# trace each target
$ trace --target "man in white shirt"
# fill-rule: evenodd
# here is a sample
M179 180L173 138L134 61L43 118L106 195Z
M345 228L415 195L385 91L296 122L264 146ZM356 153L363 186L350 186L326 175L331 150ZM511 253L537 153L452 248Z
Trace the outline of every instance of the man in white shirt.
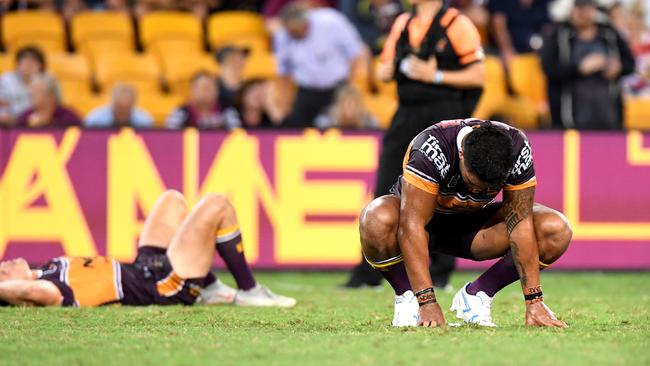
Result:
M5 125L14 125L16 118L32 106L32 101L30 91L30 85L33 77L45 71L45 59L43 53L36 47L29 46L20 49L15 55L16 69L5 73L0 76L0 126Z
M116 84L112 91L112 97L111 104L94 110L87 116L84 123L86 127L96 127L98 128L130 126L137 128L148 128L153 127L154 122L151 116L145 111L136 107L137 93L133 87L127 84Z

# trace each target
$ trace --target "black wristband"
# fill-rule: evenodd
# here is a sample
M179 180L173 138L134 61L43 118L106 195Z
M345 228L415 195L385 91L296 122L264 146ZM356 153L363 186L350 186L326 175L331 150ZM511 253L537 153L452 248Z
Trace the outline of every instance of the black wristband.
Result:
M535 293L525 295L524 297L526 301L530 301L535 300L539 298L543 298L543 293L540 291Z
M428 304L437 303L437 301L435 297L431 299L423 302L418 302L419 306L421 307Z
M433 287L428 287L430 288L426 288L419 291L415 292L415 297L420 297L418 296L423 295L427 293L433 293L434 291Z
M415 296L418 302L419 306L422 306L428 304L437 302L433 287L429 287L431 288L426 288L415 293Z

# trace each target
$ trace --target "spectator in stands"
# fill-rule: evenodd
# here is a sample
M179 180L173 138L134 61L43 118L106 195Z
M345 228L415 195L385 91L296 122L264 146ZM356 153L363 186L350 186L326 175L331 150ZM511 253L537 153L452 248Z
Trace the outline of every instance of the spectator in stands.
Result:
M245 128L249 129L264 128L270 128L278 126L282 121L282 114L277 105L271 98L271 85L269 81L258 79L252 79L244 83L236 98L235 106L226 110L224 114L229 122L227 124L235 126L240 125Z
M218 91L216 79L214 76L206 72L200 72L192 78L190 101L188 103L180 107L169 116L166 122L167 128L180 128L187 127L232 129L240 126L228 124L230 121L226 120L222 114L222 110L218 102Z
M507 68L514 57L518 54L534 52L540 49L542 45L543 37L550 31L551 25L548 9L550 0L501 0L497 1L490 1L488 6L492 17L492 29L494 41L499 50L502 60Z
M338 89L335 96L333 104L326 113L322 114L316 118L315 124L317 128L321 129L336 128L352 130L369 129L377 129L379 125L376 119L370 115L364 107L360 92L352 85L347 84Z
M644 22L646 10L641 0L636 0L626 12L627 16L625 20L627 39L628 39L637 64L637 72L626 79L625 84L626 94L634 96L650 97L650 25Z
M55 0L2 0L0 3L0 9L3 11L12 11L21 10L36 9L51 10L55 10Z
M136 107L137 97L137 91L131 86L127 84L117 84L113 87L112 94L112 99L110 105L98 108L92 111L85 119L85 127L96 127L100 128L115 127L122 127L131 126L137 128L148 128L153 127L153 118L145 111Z
M290 4L284 8L280 16L284 29L275 34L275 49L279 72L287 85L290 76L298 86L296 97L290 115L284 123L286 127L295 128L309 127L313 125L314 118L330 105L336 88L348 80L355 61L363 62L364 49L359 34L350 22L338 11L328 8L323 8L308 10L301 6Z
M81 11L94 10L92 11L99 10L104 11L106 10L118 12L130 13L130 6L128 0L65 0L61 5L60 10L66 20L70 20L77 13Z
M548 89L553 125L557 127L585 129L616 129L622 127L622 109L620 77L633 72L635 63L627 43L613 27L596 23L595 19L597 10L595 0L576 0L568 23L560 24L557 28L544 42L544 46L541 52L543 67L548 79Z
M225 46L217 51L216 57L220 67L219 69L220 73L218 80L219 94L219 102L223 109L234 106L234 100L244 81L243 73L247 58L250 52L249 48L234 46Z
M17 126L22 127L30 127L34 128L43 127L56 127L77 126L81 125L81 121L75 112L61 105L61 93L57 82L52 76L45 74L39 74L33 78L30 86L30 90L32 98L32 107L27 110L20 115L17 120Z
M44 72L45 68L45 59L43 54L38 48L29 46L19 49L15 56L16 71L7 72L0 76L0 125L10 125L14 123L16 118L31 106L31 98L29 88L30 83L35 76Z

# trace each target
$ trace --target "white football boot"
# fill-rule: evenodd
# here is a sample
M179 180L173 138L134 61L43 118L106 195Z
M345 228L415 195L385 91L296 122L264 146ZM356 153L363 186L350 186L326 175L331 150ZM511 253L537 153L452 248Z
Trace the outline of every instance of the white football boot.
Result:
M214 283L200 290L200 294L197 300L197 304L209 305L232 304L235 300L235 296L237 293L236 289L232 288L225 284L218 278Z
M468 282L457 292L452 301L452 305L450 310L456 312L456 317L463 320L465 323L476 324L480 326L491 327L496 327L491 318L491 309L492 297L489 297L484 291L478 291L476 295L471 295L466 292L466 288L470 282Z
M272 292L267 288L257 283L256 286L248 290L239 290L235 296L235 305L240 306L269 307L278 307L287 308L295 306L296 302L294 298L278 295Z
M394 313L394 317L391 325L395 327L417 326L418 319L419 305L417 299L412 291L410 290L400 295L395 295Z

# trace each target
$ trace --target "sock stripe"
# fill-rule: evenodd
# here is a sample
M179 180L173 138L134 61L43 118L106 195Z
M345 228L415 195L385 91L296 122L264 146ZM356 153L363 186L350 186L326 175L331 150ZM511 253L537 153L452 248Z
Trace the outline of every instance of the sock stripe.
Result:
M378 269L384 269L388 267L392 266L401 262L404 260L402 254L398 254L400 255L384 260L378 261L372 261L367 258L364 253L364 258L373 268Z
M238 227L235 230L221 234L217 233L216 242L218 244L224 243L232 240L242 235Z

